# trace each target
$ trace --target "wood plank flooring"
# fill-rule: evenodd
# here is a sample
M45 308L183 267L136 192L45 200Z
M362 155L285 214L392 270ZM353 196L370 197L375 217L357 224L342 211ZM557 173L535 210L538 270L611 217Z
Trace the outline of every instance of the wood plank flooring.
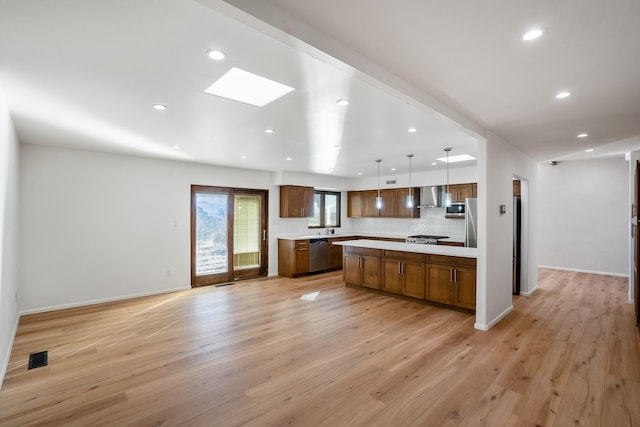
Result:
M514 311L488 332L473 330L474 316L344 287L340 271L296 279L275 278L252 280L221 288L208 287L175 293L22 317L0 396L0 426L73 425L319 426L640 426L640 343L632 306L627 300L627 279L552 270L539 270L539 289L532 297L514 297ZM27 370L29 353L49 350L49 366Z

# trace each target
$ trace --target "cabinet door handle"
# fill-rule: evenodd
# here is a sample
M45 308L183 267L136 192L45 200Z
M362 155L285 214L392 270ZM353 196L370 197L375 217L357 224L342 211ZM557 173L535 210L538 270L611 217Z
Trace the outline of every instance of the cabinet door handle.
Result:
M263 241L266 241L266 229L263 229Z
M453 282L453 268L450 268L450 282Z
M402 262L400 261L398 261L398 274L401 275L402 273Z
M457 269L452 270L454 271L454 283L457 283L458 281L458 274Z

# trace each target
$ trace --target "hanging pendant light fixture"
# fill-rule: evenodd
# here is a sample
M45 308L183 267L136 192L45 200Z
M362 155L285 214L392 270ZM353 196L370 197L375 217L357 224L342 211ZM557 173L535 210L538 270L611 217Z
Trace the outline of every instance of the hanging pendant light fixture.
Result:
M383 205L382 200L382 198L380 194L380 165L381 159L377 159L379 160L376 160L378 166L377 167L378 171L377 175L378 185L378 191L377 196L375 201L376 205L376 209L382 209Z
M408 194L406 200L406 207L410 209L414 208L414 200L413 191L411 185L411 176L412 170L411 168L412 164L412 160L413 154L408 154L407 156L409 159L409 181Z
M446 207L450 207L452 201L451 194L449 190L449 153L452 149L449 147L444 149L446 153L446 191L444 195L443 194L444 201L443 199L444 204Z

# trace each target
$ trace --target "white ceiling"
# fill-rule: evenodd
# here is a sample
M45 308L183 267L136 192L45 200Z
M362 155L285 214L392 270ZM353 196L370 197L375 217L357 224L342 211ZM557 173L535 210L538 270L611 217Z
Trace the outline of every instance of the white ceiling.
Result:
M447 145L453 147L453 154L475 154L482 127L501 135L537 161L584 156L584 147L596 148L594 155L615 154L635 147L640 123L640 1L599 1L480 2L327 0L220 1L155 0L152 7L145 0L82 0L50 1L0 0L0 87L5 93L22 142L108 151L257 169L320 173L350 177L375 175L377 158L384 159L382 169L397 167L399 173L408 170L406 154L414 153L413 171L428 170ZM233 66L294 86L295 91L265 107L254 107L204 94L204 90ZM395 77L381 84L352 66L359 54ZM240 12L230 2L282 28L319 29L303 42ZM546 26L547 33L534 43L521 42L520 34L533 24ZM228 53L226 61L212 62L205 53L215 47ZM571 90L573 96L560 102L553 97L559 89ZM309 45L322 49L339 45L337 60ZM347 108L335 105L340 97L352 100ZM167 104L166 112L151 109L153 103ZM460 113L444 115L443 103ZM429 96L416 96L405 89L412 87ZM589 132L587 140L576 140L578 132ZM275 128L275 134L264 134L264 128ZM409 135L407 128L416 127L419 131Z

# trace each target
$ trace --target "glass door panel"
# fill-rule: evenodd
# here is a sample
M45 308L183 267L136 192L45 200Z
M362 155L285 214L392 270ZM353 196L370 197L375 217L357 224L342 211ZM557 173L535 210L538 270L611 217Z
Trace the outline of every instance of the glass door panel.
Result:
M234 195L234 234L233 257L233 268L235 272L241 270L260 267L262 241L261 212L261 195Z
M268 192L264 190L234 189L233 261L233 279L239 279L266 275L268 262L267 249L267 206Z
M228 196L225 194L218 194L196 193L196 275L200 276L204 275L224 273L228 272L227 219L227 212Z
M192 284L195 286L225 282L231 279L230 271L229 254L230 250L229 227L230 218L229 214L230 198L229 190L223 189L217 189L213 187L195 187L192 191Z
M222 187L194 186L192 188L191 219L191 266L192 286L210 285L239 279L266 275L268 262L267 249L267 206L268 192L264 190L238 189Z

